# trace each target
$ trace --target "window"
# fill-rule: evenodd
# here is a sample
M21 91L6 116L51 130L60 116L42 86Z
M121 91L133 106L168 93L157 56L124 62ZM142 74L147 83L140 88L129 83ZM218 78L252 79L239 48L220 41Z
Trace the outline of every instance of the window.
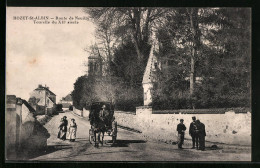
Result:
M147 92L145 92L144 95L144 100L147 100Z
M155 69L159 68L158 67L158 65L156 61L154 64Z
M92 72L93 70L93 65L91 61L89 64L89 72Z

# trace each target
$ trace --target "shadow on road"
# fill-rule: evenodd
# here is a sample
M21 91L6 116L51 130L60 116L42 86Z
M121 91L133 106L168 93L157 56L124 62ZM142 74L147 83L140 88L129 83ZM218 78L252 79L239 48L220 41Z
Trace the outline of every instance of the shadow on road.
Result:
M80 139L87 139L85 138L76 138L77 140Z
M115 144L114 144L110 146L115 147L127 147L130 145L128 144L135 143L146 143L146 141L140 140L117 140ZM112 140L108 140L110 141L107 141L107 143L111 143L112 144Z
M85 155L94 155L103 154L107 154L118 153L116 152L96 152L92 153L84 154ZM120 153L130 153L133 151L120 151Z
M117 152L111 152L113 151L107 152L102 151L100 152L94 152L83 154L81 154L81 156L85 156L92 155L90 156L104 154L110 155L108 154L119 153ZM66 157L62 157L58 159L61 160L66 160L75 158L75 157L79 155L75 154L77 155L74 154L72 155L70 155ZM132 151L120 151L120 153L132 153ZM103 160L98 160L101 161Z
M218 151L216 150L222 150L223 148L216 146L213 146L209 147L205 147L204 151L209 151L214 150ZM183 147L183 150L187 149L186 150L188 149L196 151L202 151L199 149L200 150L191 148L185 147ZM180 150L179 148L178 150ZM232 153L231 151L230 153Z
M86 138L76 138L75 143L78 142L90 141Z
M32 151L24 153L24 152L19 153L19 158L17 159L22 160L26 160L36 158L40 156L46 155L60 150L68 149L73 148L69 145L50 145L52 146L47 146L46 148L36 151Z

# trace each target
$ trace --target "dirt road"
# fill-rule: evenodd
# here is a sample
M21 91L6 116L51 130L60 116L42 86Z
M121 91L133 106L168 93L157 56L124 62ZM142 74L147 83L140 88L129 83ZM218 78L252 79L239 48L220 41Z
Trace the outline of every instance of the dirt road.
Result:
M118 128L117 146L111 147L111 143L104 144L104 147L95 148L94 145L89 143L88 138L88 133L90 126L89 122L85 119L77 116L71 112L65 112L55 116L45 125L51 135L51 136L48 140L48 147L45 152L43 152L37 156L35 156L30 160L47 161L251 161L251 150L243 148L225 149L211 150L207 147L206 151L201 151L190 149L192 147L184 144L184 150L179 150L176 145L167 144L158 142L146 141L137 133ZM77 137L76 142L63 141L58 139L57 136L59 121L65 114L68 120L74 118L78 126ZM111 137L106 134L105 139L108 143Z

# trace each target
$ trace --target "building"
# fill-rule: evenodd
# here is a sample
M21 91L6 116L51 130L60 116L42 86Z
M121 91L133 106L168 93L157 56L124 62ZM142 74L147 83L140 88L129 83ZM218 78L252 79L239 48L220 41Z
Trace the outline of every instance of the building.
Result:
M143 79L142 83L143 87L144 106L150 105L152 102L152 92L153 86L157 79L156 78L155 72L159 69L158 68L160 69L160 65L155 55L154 56L155 45L152 45L150 53L147 64L143 78Z
M31 92L30 95L29 101L28 101L31 106L37 111L37 109L36 105L41 106L43 106L49 108L53 108L56 104L56 95L51 91L50 91L49 87L44 86L40 85L38 85L38 87Z
M68 96L62 97L61 101L60 99L60 105L61 103L63 108L68 108L72 105L73 105L72 95L70 94L66 95Z
M103 67L102 60L101 56L89 56L88 59L88 76L102 76L103 74Z

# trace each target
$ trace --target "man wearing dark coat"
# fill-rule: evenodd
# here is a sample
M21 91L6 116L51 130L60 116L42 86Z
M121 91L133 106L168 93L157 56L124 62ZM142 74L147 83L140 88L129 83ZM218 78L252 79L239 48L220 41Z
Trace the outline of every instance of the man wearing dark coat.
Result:
M184 140L184 135L186 128L186 127L183 123L184 120L182 119L180 119L180 123L177 125L178 137L178 148L180 149L184 149L182 147Z
M107 121L109 113L105 104L104 106L103 104L102 108L99 113L99 119L102 121L100 122L104 124L105 127L108 123L108 121Z
M205 125L201 122L199 121L201 120L197 120L198 124L199 134L199 149L203 151L205 150L205 135L206 137Z
M65 116L63 117L64 123L65 128L66 126L66 130L67 130L68 122L67 117Z
M192 118L193 121L190 123L189 132L189 134L192 138L192 146L193 144L192 149L196 148L195 147L195 142L196 144L197 149L198 147L198 134L196 133L197 127L196 122L196 118L194 115Z
M66 140L66 136L67 130L68 122L66 118L68 117L64 116L63 119L62 123L60 124L59 129L61 130L60 139L65 140Z

